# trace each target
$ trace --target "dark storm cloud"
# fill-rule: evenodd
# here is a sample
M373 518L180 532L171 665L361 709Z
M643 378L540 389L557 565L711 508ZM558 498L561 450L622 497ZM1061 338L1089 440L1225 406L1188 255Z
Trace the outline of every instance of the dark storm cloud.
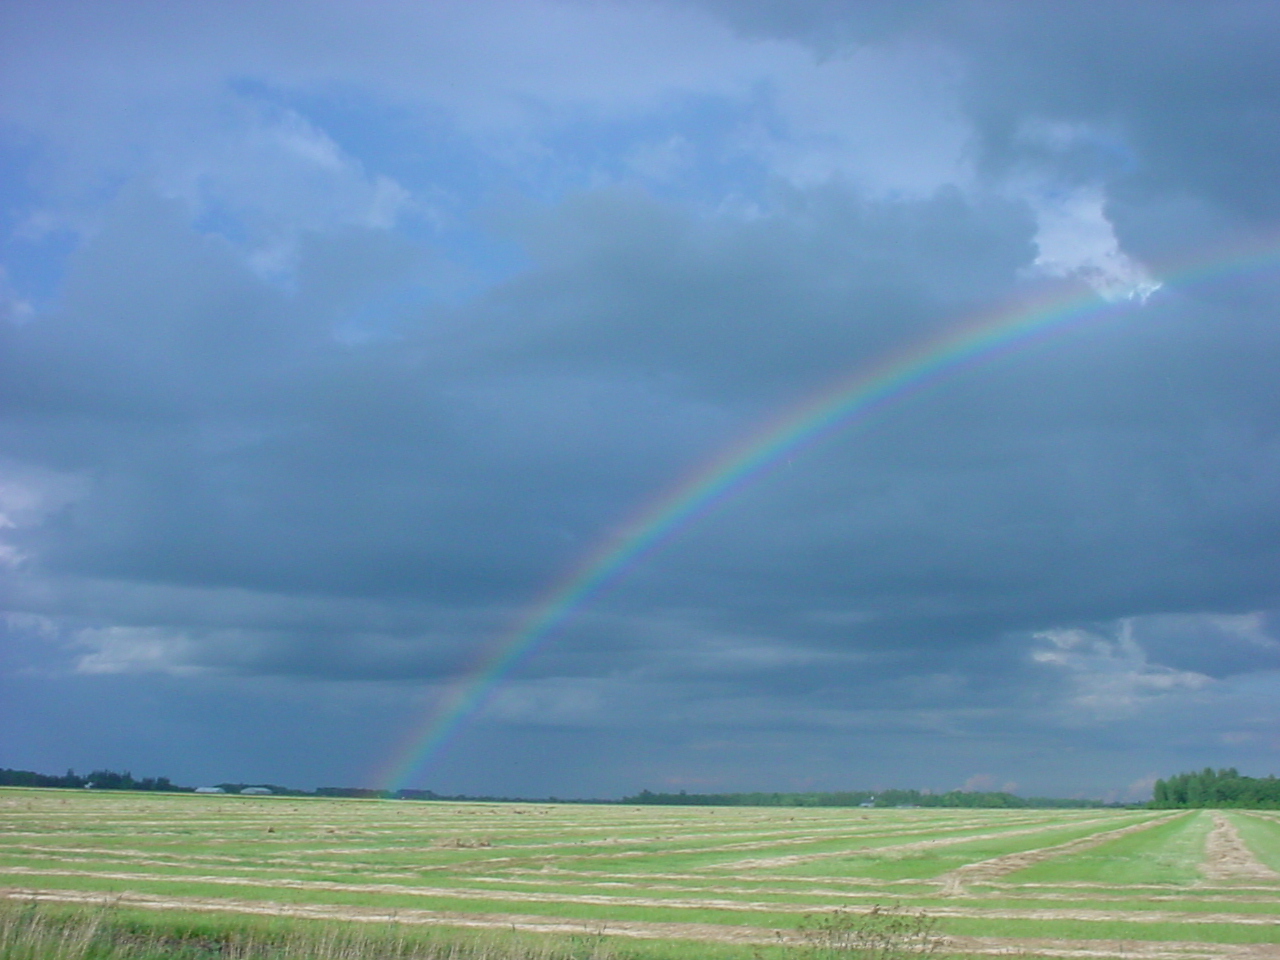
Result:
M1179 669L1193 671L1217 677L1280 670L1280 644L1274 639L1276 632L1273 614L1256 613L1233 616L1164 615L1152 617L1143 622L1140 640L1153 659Z
M555 259L463 311L434 312L400 334L358 345L336 342L304 259L296 297L286 298L239 267L219 243L191 235L164 204L136 195L122 201L101 235L77 257L63 309L40 323L7 329L9 434L12 453L95 474L92 494L19 542L58 574L282 591L410 595L449 604L512 603L580 551L636 502L802 383L824 378L849 361L931 328L973 291L945 286L929 297L934 271L963 269L941 256L958 231L970 253L966 275L1011 278L1026 253L1026 224L997 204L994 216L948 197L879 221L854 208L807 227L703 227L644 200L607 197L561 214L544 232L579 231L579 245L560 244ZM832 273L840 278L817 307L796 302ZM297 652L308 672L331 660L310 650ZM799 245L826 255L812 263Z
M492 603L491 622L647 493L697 460L699 441L711 446L789 391L934 328L964 296L939 280L927 251L967 219L969 262L997 258L988 290L1012 284L1029 230L1024 221L963 206L958 199L929 200L864 234L857 216L784 229L720 226L711 241L673 212L627 201L560 214L582 240L465 311L433 316L387 343L337 344L319 317L284 299L164 215L164 208L140 198L81 257L62 316L11 331L11 409L27 411L11 435L42 444L63 469L99 468L94 492L26 545L59 573L308 593L415 596L450 608ZM929 400L890 415L890 421L823 447L689 535L648 572L641 606L691 607L722 630L750 632L750 623L823 645L950 644L1037 625L1174 609L1231 608L1269 584L1268 504L1218 488L1223 481L1265 491L1275 463L1215 432L1221 425L1168 418L1170 397L1144 385L1161 383L1180 358L1151 352L1150 306L1129 308L1126 326L949 391L944 409ZM413 655L389 656L386 643L341 640L318 622L311 639L259 632L244 640L268 668L344 675L363 659L412 671ZM853 596L868 622L833 629L811 619L813 610L839 609ZM703 434L671 435L672 420L707 406L709 397L722 403ZM1179 489L1192 465L1215 461L1202 490ZM432 331L450 322L475 331L475 345ZM832 274L840 279L818 307L802 298ZM112 325L91 314L115 295L122 304ZM1210 543L1240 541L1215 564L1204 562ZM1207 321L1162 310L1161 319L1195 328ZM953 295L952 303L929 302L930 283ZM643 472L639 451L666 464ZM874 268L857 262L870 248Z
M756 222L696 221L674 208L636 196L595 194L517 224L517 234L542 268L503 292L513 303L515 350L525 345L525 359L602 369L617 368L667 378L690 393L750 400L787 398L870 357L928 333L996 291L1003 291L1032 257L1031 223L1021 207L990 197L975 205L951 190L915 203L862 203L839 189L783 193L775 216Z
M17 259L0 334L0 511L6 607L6 682L43 732L22 749L44 759L73 734L42 702L134 696L176 737L205 741L230 696L249 722L297 728L308 697L329 698L316 723L342 729L347 761L289 761L294 776L358 780L397 732L427 713L442 681L470 672L538 596L627 519L723 447L831 380L1035 289L1076 296L1091 283L1118 299L1106 322L971 371L796 454L644 558L552 636L498 691L439 768L440 788L513 793L620 792L648 784L730 787L891 785L955 787L976 773L1099 792L1218 748L1267 757L1280 542L1276 286L1265 274L1152 290L1142 259L1240 235L1270 217L1277 129L1268 95L1273 17L1258 4L1187 8L923 3L549 7L568 34L607 48L625 29L670 30L703 57L678 70L628 60L610 74L598 59L530 72L504 61L424 108L405 91L437 82L391 49L383 88L352 53L335 72L426 124L391 156L355 131L344 140L270 91L293 85L313 100L333 96L313 55L292 46L275 82L225 87L227 64L269 75L265 60L229 53L230 19L201 46L181 17L166 25L206 58L189 68L152 43L147 68L179 79L159 115L187 118L189 143L127 119L129 96L96 90L119 127L46 123L39 137L67 145L43 201L14 200L8 249L40 250L59 292L34 308ZM500 191L468 196L462 173L419 184L403 154L431 156L440 129L509 174ZM125 186L90 204L80 175L97 142ZM972 134L953 160L934 157L939 116ZM554 31L508 45L525 51L572 43ZM73 253L59 261L43 237L71 229ZM870 92L895 101L880 114L857 112ZM206 707L177 706L184 684ZM560 758L533 770L520 754ZM11 103L11 123L40 124ZM142 752L167 765L159 740ZM203 747L222 766L233 751Z

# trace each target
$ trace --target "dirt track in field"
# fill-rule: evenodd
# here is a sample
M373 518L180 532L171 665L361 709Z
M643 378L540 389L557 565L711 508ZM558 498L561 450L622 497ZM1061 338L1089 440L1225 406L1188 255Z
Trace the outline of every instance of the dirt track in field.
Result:
M1213 881L1254 880L1280 880L1280 874L1260 861L1245 844L1234 824L1222 813L1214 811L1214 826L1206 840L1205 859L1200 868L1206 879Z
M535 893L505 890L486 891L469 888L412 887L380 884L354 884L281 878L270 882L240 877L185 877L184 882L268 889L289 889L475 901L480 900L552 905L573 904L601 907L682 910L714 910L750 914L814 914L834 909L837 904L731 900L700 898L661 898L574 893ZM955 906L928 908L929 915L940 918L1001 919L1005 920L1159 923L1225 923L1247 926L1275 926L1280 920L1275 914L1163 910L1110 910L1093 908ZM16 872L30 876L73 876L122 881L148 881L156 878L138 874L27 869ZM128 890L124 896L154 898L159 896ZM345 905L320 905L316 908L343 910ZM227 897L227 903L260 902ZM205 898L205 902L216 902L217 898ZM407 908L410 913L419 908Z
M619 921L605 922L579 922L528 915L456 913L416 910L389 911L367 908L233 900L149 896L137 894L104 895L85 892L0 888L1 897L25 901L109 905L156 910L229 913L380 923L395 923L461 928L497 929L566 935L608 935L641 939L684 940L751 945L802 943L794 932L698 923ZM944 949L973 954L1028 957L1097 958L1125 958L1129 960L1280 960L1280 944L1217 944L1200 942L1109 940L1071 941L1026 938L944 937Z
M947 945L949 949L962 953L1029 958L1034 957L1079 958L1083 960L1277 960L1280 956L1280 944L1215 944L1198 942L1111 940L1068 941L1049 939L1015 938L950 937Z
M942 882L941 895L950 896L964 895L966 884L980 883L998 878L1046 860L1083 851L1131 834L1144 831L1166 823L1185 814L1174 814L1063 843L1006 855L963 866L936 878Z
M706 871L739 870L786 866L865 853L875 856L896 856L967 843L1044 833L1079 826L1083 826L1106 821L1094 819L1065 823L1040 824L1031 827L962 836L955 836L880 846L862 846L810 854L799 854L776 857L748 859L728 862L697 868Z

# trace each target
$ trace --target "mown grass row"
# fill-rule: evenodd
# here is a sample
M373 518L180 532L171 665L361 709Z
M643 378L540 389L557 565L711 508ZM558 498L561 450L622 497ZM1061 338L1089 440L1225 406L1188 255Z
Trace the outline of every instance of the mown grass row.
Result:
M1236 812L1227 815L1234 823L1249 847L1261 861L1274 870L1280 872L1280 820L1273 816Z
M62 897L78 892L107 902L129 893L138 916L147 899L172 911L228 911L223 920L202 923L256 931L253 950L295 949L278 937L314 937L329 922L310 918L348 916L361 922L335 926L368 941L380 928L370 919L398 915L398 936L422 950L498 949L489 934L449 938L429 926L450 915L538 930L557 920L589 930L671 924L670 944L609 937L612 956L644 956L752 956L730 945L681 941L741 933L761 941L802 935L808 916L863 915L875 905L928 912L948 935L978 937L1274 944L1280 937L1280 882L1207 882L1200 869L1213 814L1206 812L1089 811L858 810L563 807L263 798L217 798L0 790L0 882L12 895L42 891ZM1235 812L1227 815L1263 862L1280 861L1280 820ZM944 876L960 866L1048 849L1048 856L1008 873L987 874L948 894ZM516 949L580 950L587 932L573 940L513 940ZM1059 855L1055 846L1149 823L1148 828ZM282 928L264 928L254 911L277 911ZM238 956L239 947L219 934L217 956ZM107 926L119 929L118 911Z

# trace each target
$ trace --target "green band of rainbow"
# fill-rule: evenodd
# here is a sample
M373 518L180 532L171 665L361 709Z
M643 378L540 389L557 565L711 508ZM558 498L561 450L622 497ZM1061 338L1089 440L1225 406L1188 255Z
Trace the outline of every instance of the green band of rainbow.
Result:
M453 684L428 717L399 745L385 774L375 781L394 791L431 759L464 721L473 715L507 674L596 595L640 559L770 467L823 436L972 367L1115 313L1125 307L1076 288L1033 302L1024 301L948 329L945 333L840 379L770 421L710 460L647 505L542 594L516 626L491 647L491 653L470 673ZM1167 282L1185 283L1272 263L1278 254L1273 241L1198 262L1195 266L1165 274Z

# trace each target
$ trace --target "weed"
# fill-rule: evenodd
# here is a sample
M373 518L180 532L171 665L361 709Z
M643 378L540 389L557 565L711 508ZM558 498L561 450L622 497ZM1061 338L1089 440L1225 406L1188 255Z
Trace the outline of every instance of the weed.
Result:
M932 956L945 942L937 932L939 922L922 911L910 912L898 906L885 908L875 905L866 913L840 908L826 914L806 916L798 929L813 960L906 960Z

